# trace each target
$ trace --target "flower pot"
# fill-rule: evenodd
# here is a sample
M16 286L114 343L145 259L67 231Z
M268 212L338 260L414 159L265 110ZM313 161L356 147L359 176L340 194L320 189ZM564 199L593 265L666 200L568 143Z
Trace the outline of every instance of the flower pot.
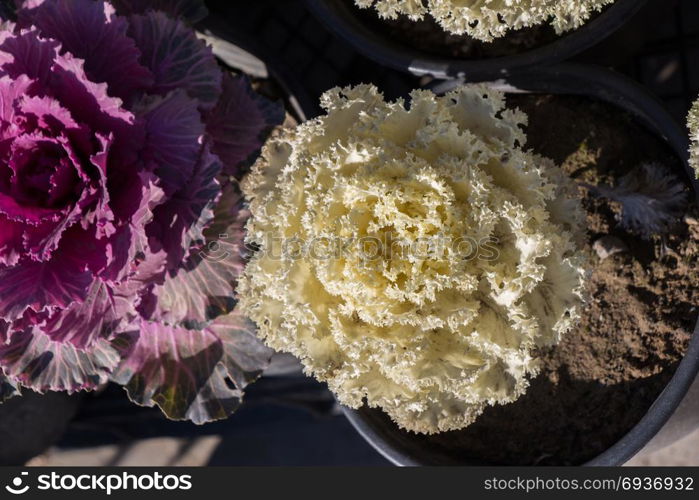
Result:
M268 96L284 99L287 110L297 121L302 122L319 113L318 104L312 99L287 65L273 54L266 50L245 32L234 28L235 24L228 22L225 16L221 17L217 11L212 10L211 15L197 25L197 29L202 33L207 43L211 44L215 55L223 63L237 71L247 74L250 78L268 79L274 82L278 87L279 96Z
M17 396L0 405L0 466L19 466L46 450L62 436L78 408L80 396L72 396L62 393L51 392L41 395L25 389L21 396Z
M473 435L465 440L458 434L449 433L436 438L413 434L399 429L381 410L364 407L358 410L344 409L348 418L359 432L383 455L397 465L563 465L621 465L645 447L655 449L665 446L699 427L699 381L695 382L699 368L699 337L696 333L696 311L691 304L670 304L670 316L683 317L685 344L681 355L660 374L660 379L643 378L631 384L607 385L591 376L585 383L570 411L559 409L568 407L545 396L539 400L551 405L552 414L541 412L539 418L541 435L545 437L552 419L560 418L567 419L559 426L569 433L573 444L592 444L600 450L580 461L551 459L545 455L522 463L511 457L501 463L480 452L508 444L524 449L519 443L528 440L536 446L534 429L520 426L522 430L517 436L494 425L490 434L482 428L466 428L465 433L479 431L475 438L482 447L469 447L467 443L475 441ZM699 194L699 184L687 162L688 140L685 130L673 120L661 103L637 84L608 70L592 66L567 64L554 66L512 76L487 84L505 91L515 99L525 96L535 99L540 94L557 96L561 99L587 99L629 120L628 130L642 130L667 152L677 169L674 173L685 180L690 198L695 201ZM594 407L591 414L599 417L609 410L606 420L601 418L592 426L576 425L597 401L613 402L615 410ZM597 335L615 338L623 352L627 331L603 330ZM605 428L626 417L627 421L618 433L601 438ZM446 81L435 85L434 92L445 92L458 85L459 81ZM551 134L563 124L544 120L544 126ZM632 401L648 398L638 408L630 421ZM587 131L586 123L567 123L571 130ZM511 405L498 407L501 422L509 422L502 417ZM549 390L562 400L568 395L556 391L557 383ZM511 410L510 419L520 418L519 410ZM606 311L613 317L616 311L611 304ZM656 325L648 323L648 332L656 332ZM687 244L695 240L681 236L680 240ZM650 300L647 307L653 311L657 305ZM601 347L599 357L603 359L605 347ZM583 356L572 348L572 356ZM635 326L629 330L645 332ZM555 411L569 411L562 415ZM588 429L599 429L598 434Z
M346 0L306 0L309 8L329 29L344 39L361 53L381 64L398 70L418 75L430 75L440 79L457 77L473 80L491 79L506 75L523 68L553 64L567 59L598 43L619 28L644 5L645 0L618 0L601 14L578 29L555 38L549 43L520 53L485 59L462 59L436 55L401 43L367 25L359 8L353 6Z

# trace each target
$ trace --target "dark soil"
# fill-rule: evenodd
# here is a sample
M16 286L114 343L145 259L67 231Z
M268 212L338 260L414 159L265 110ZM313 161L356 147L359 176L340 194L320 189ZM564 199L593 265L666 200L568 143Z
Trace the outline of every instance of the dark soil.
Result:
M535 49L548 44L560 38L552 27L547 24L540 25L509 32L508 34L491 42L483 42L472 38L466 35L455 35L447 32L429 15L422 20L416 22L411 20L406 16L401 16L395 20L381 19L374 9L360 9L354 5L354 0L346 0L362 20L369 26L390 38L406 46L440 56L449 58L468 59L484 59L509 56Z
M588 284L589 302L580 325L557 346L542 352L543 368L524 397L513 404L489 408L474 424L465 430L433 436L411 436L425 446L444 454L446 462L474 462L513 465L574 465L584 463L609 448L638 423L669 381L686 350L697 318L699 299L699 226L694 202L688 205L687 214L663 240L645 241L620 229L615 220L616 207L606 201L596 199L581 188L588 226L588 246L593 272ZM689 201L689 183L679 160L668 147L625 114L600 102L577 97L513 95L507 101L528 113L530 120L528 131L529 145L534 151L554 159L571 176L592 184L602 182L611 183L641 162L656 161L672 169L687 185ZM592 249L592 243L604 235L613 235L624 241L630 250L601 260ZM387 417L371 415L383 422Z

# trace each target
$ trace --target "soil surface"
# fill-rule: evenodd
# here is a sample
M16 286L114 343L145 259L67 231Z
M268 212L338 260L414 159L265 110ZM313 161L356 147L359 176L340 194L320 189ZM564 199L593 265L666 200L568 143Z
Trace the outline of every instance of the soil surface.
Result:
M346 0L364 22L371 27L404 45L439 56L462 59L485 59L512 55L535 49L548 44L566 35L557 35L555 31L550 25L546 24L511 31L506 35L491 42L483 42L472 38L466 35L455 35L445 31L431 16L427 15L423 20L413 21L403 15L394 20L381 19L374 9L361 9L354 5L354 0Z
M591 184L611 183L642 162L654 161L667 166L687 185L687 213L665 237L646 241L621 229L614 218L619 209L613 203L595 198L584 189L579 188L587 214L588 234L587 247L593 270L588 286L589 302L580 325L557 346L542 352L543 368L524 397L510 405L491 407L471 426L465 430L433 436L411 436L430 448L444 454L447 461L473 461L512 465L574 465L584 463L609 448L638 423L669 381L686 350L697 318L699 299L699 225L688 179L677 157L664 143L622 112L603 103L576 97L511 95L507 102L527 112L530 118L528 130L529 146L536 152L554 159L572 177ZM630 249L602 260L591 248L594 242L607 234L618 238Z

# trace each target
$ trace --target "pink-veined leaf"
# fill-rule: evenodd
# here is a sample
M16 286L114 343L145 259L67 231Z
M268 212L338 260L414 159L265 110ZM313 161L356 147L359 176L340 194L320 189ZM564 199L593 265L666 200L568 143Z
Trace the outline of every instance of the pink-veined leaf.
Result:
M23 252L23 237L24 233L23 228L18 222L10 220L5 216L0 213L0 266L14 266L18 261Z
M139 63L140 53L134 42L126 33L128 26L127 21L123 18L113 15L113 8L107 3L100 0L52 0L20 12L20 20L22 24L30 24L36 26L45 38L51 38L61 42L61 50L67 52L85 61L85 70L91 81L108 84L109 94L129 102L133 95L148 88L152 83L152 73Z
M46 334L36 329L14 333L9 343L0 346L0 369L10 379L24 386L40 392L49 391L66 391L70 393L82 390L94 390L107 381L110 374L120 362L120 352L128 351L129 338L125 336L112 340L98 339L86 350L79 350L72 343L52 341Z
M74 120L105 136L113 136L115 143L111 151L114 161L123 164L129 164L137 158L137 153L142 147L144 139L143 127L138 124L134 114L122 108L122 100L108 96L107 84L100 84L90 81L85 73L83 61L68 54L58 55L58 45L55 41L42 39L34 29L5 39L0 38L0 74L5 73L14 81L26 77L35 81L31 87L36 93L53 97L64 108L69 111Z
M207 328L221 339L224 353L224 359L223 363L229 376L237 388L242 389L259 378L268 366L274 351L266 346L256 335L256 326L242 313L237 308L230 313L219 317Z
M193 325L206 324L218 316L229 313L235 305L234 295L238 279L245 265L244 226L249 215L242 205L242 196L235 184L227 184L224 189L220 201L215 209L214 220L204 233L205 245L200 249L192 253L185 263L174 273L169 274L161 285L155 286L152 292L156 300L156 305L152 318L169 324L178 324L187 323Z
M134 317L135 313L130 302L114 295L112 289L100 280L95 280L91 286L85 299L81 302L75 302L51 315L42 329L53 341L64 343L70 343L78 349L84 350L89 349L97 342L102 339L110 339L119 331L120 326Z
M118 232L110 238L109 244L113 258L105 270L105 276L114 278L114 281L121 282L136 272L134 268L139 257L145 255L149 250L145 228L153 220L153 211L155 207L162 203L164 196L162 189L156 185L157 178L155 174L142 171L120 181L118 188L112 187L119 194L113 205L117 216L129 222L120 228ZM141 277L147 281L149 276Z
M163 98L150 99L144 105L143 118L146 124L146 146L143 156L145 160L157 166L155 172L161 180L161 186L168 197L186 187L200 158L202 146L202 140L205 130L195 101L187 96L184 91L178 90Z
M129 33L142 53L140 62L152 72L154 79L153 86L148 89L149 94L165 95L174 90L181 89L198 102L199 110L206 111L212 109L218 101L222 91L222 73L210 47L197 37L192 29L181 21L169 17L160 12L129 17Z
M208 145L204 145L194 171L184 187L166 202L156 207L153 212L153 219L146 231L156 252L162 247L168 255L168 269L178 269L188 257L191 251L203 245L205 241L204 231L214 217L213 210L220 196L221 188L216 178L221 172L220 160L210 152Z
M221 318L210 327L198 331L146 321L141 323L137 341L113 375L112 380L125 386L128 395L134 402L146 406L158 406L169 418L177 420L189 420L197 424L225 418L241 405L244 387L257 378L268 364L272 353L255 336L248 321L236 313Z
M20 75L16 78L12 78L8 76L4 76L0 77L0 95L4 96L0 102L0 140L16 136L21 130L16 121L18 114L17 101L31 93L32 81L27 75Z
M92 273L86 269L85 262L72 255L58 252L51 261L45 262L28 261L13 267L0 267L0 317L11 321L17 319L30 307L37 312L49 306L66 308L74 301L82 301L86 296L92 280Z

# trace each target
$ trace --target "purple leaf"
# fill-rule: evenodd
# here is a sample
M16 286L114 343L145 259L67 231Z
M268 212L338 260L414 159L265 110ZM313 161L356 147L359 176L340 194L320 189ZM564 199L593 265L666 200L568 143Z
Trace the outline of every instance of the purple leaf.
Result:
M0 212L12 220L19 221L25 221L30 224L37 225L47 221L57 221L66 213L64 208L53 208L41 202L39 195L34 196L33 193L43 193L44 197L50 186L49 171L67 160L67 156L58 140L50 138L47 139L40 135L23 135L13 139L9 154L3 159L6 163L0 165Z
M2 98L0 101L0 140L5 138L14 137L19 134L20 128L16 121L18 110L16 105L17 101L31 92L32 82L26 75L21 75L16 78L5 76L0 77L0 95Z
M141 147L142 139L137 140L140 127L134 127L135 119L134 115L122 107L122 103L117 99L109 97L107 85L94 83L89 80L85 73L82 61L67 55L58 59L52 67L52 76L49 82L48 87L63 106L67 107L76 120L87 125L95 132L99 132L105 135L114 134L118 140L123 137L129 144L131 148L137 150Z
M205 324L220 315L229 313L235 305L234 294L238 279L244 267L244 225L249 213L242 209L242 197L233 183L225 187L220 201L215 210L215 217L211 225L204 233L206 244L202 249L194 252L184 264L173 274L168 275L162 285L156 286L152 292L156 298L157 304L153 314L154 319L170 324L179 324L187 322L191 324Z
M213 140L213 150L223 161L225 174L239 177L243 168L252 164L259 154L262 147L275 127L284 123L285 111L281 103L275 103L261 96L253 90L247 77L243 76L233 77L226 73L223 83L223 94L207 122L207 131Z
M149 70L139 64L140 53L133 40L126 35L128 25L125 19L113 15L112 7L103 1L87 0L52 0L20 13L21 23L37 26L44 37L56 39L61 42L61 50L69 53L85 61L85 69L91 81L108 83L110 96L118 97L128 102L135 93L147 89L152 83L152 76Z
M122 186L114 206L117 215L128 223L120 227L116 234L111 237L109 242L110 252L113 258L105 271L105 275L109 280L121 282L129 275L136 273L135 267L138 255L149 253L149 249L145 228L152 221L154 208L163 202L164 194L162 190L155 185L156 175L148 172L141 172L128 178L128 182ZM144 280L149 279L144 276Z
M112 152L121 163L133 162L143 143L144 137L142 129L136 122L134 115L123 108L121 100L108 96L106 84L98 84L90 81L84 71L83 62L69 54L58 55L56 42L41 39L35 31L29 31L3 40L0 36L0 68L12 79L17 80L26 77L37 81L32 84L32 88L44 95L48 95L58 101L62 107L69 111L74 120L88 126L92 131L101 133L106 136L113 136L115 143Z
M86 270L84 259L59 250L49 262L26 261L19 265L12 267L0 267L0 317L11 321L17 319L29 308L39 312L49 306L63 308L67 307L74 301L82 301L86 296L92 280L92 273Z
M0 67L15 79L25 75L32 80L37 80L38 84L43 87L49 82L53 64L56 59L60 45L57 41L40 38L35 30L31 30L12 37L8 32L0 36Z
M62 343L70 343L78 349L83 350L90 348L102 339L110 339L118 331L120 326L130 317L136 316L128 301L114 297L112 289L100 280L95 280L90 288L84 301L71 303L67 308L59 310L49 318L42 330L54 341Z
M55 221L61 217L61 212L56 210L37 207L26 206L18 203L13 197L0 192L0 214L4 214L8 219L16 221L24 221L28 224L33 225L38 225L46 221Z
M142 54L140 60L143 65L150 69L154 77L154 85L148 90L149 94L166 95L171 91L181 89L198 102L199 108L204 111L212 109L216 104L222 92L222 73L210 48L202 41L197 38L193 30L181 21L170 18L162 13L153 13L143 16L134 16L129 18L129 35L134 39Z
M64 149L62 154L67 156L52 162L55 169L50 178L51 185L45 189L49 202L62 199L61 191L55 191L59 186L56 182L60 179L70 182L63 189L68 197L79 196L79 198L60 212L55 213L60 216L44 220L28 229L25 236L25 247L35 260L45 261L50 259L52 253L60 242L65 231L82 220L83 224L88 223L94 228L94 233L99 240L114 233L113 214L108 204L108 194L106 188L106 151L95 155L82 166L79 152L73 150L69 141L60 141ZM93 176L98 178L93 182L98 185L84 185L83 182L91 182ZM104 140L102 146L106 150L109 146ZM14 144L22 143L18 138ZM32 162L36 162L35 156ZM88 172L84 171L87 166Z
M200 157L202 146L202 140L205 130L195 101L187 96L183 91L176 91L164 98L158 98L153 102L149 103L143 115L146 125L147 134L146 147L143 157L147 161L157 165L155 172L160 178L162 187L168 197L185 187L192 175Z
M209 328L202 330L190 330L146 321L142 322L137 342L113 376L112 380L125 386L129 397L136 403L147 406L157 405L169 418L179 420L187 419L197 424L225 418L238 408L242 401L244 387L259 376L269 362L272 353L251 332L249 323L239 315L233 314L220 320Z
M208 11L203 0L112 0L113 5L116 7L118 13L123 15L134 14L141 14L151 11L161 11L174 18L181 18L186 20L193 24L199 22L208 15Z
M19 223L10 220L0 213L0 269L4 266L13 266L18 262L23 250L23 236L24 232L22 227Z
M9 343L0 346L0 368L8 378L24 386L40 392L48 390L74 392L81 390L94 390L107 381L109 375L119 362L119 352L126 349L127 339L124 337L112 342L102 339L97 340L88 350L79 350L72 344L53 341L48 336L37 329L15 333ZM115 347L115 343L119 344L120 348Z
M26 96L18 102L19 111L22 115L35 117L37 123L37 127L48 135L57 135L63 132L67 129L79 129L78 124L74 121L72 116L69 111L62 107L58 101L46 96L38 97Z
M205 145L192 175L187 182L184 188L167 201L154 209L153 221L148 226L147 231L152 247L156 241L155 252L162 248L168 255L168 269L175 269L179 268L192 250L204 244L205 238L203 232L213 218L213 209L221 193L221 188L216 178L221 171L221 165L219 159L209 151L209 147Z
M11 325L7 322L1 319L0 320L0 345L6 344L11 336Z
M223 363L229 376L237 388L242 389L259 378L268 366L274 351L266 346L255 334L256 326L237 309L230 313L219 317L207 328L221 340L224 352L224 359Z

